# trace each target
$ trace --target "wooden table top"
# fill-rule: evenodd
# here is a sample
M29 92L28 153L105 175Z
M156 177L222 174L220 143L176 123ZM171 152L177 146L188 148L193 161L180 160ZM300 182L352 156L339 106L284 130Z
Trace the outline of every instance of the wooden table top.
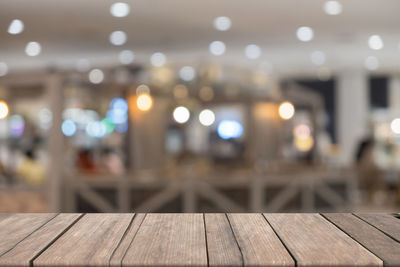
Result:
M400 266L400 219L389 214L225 214L68 214L0 214L0 266Z

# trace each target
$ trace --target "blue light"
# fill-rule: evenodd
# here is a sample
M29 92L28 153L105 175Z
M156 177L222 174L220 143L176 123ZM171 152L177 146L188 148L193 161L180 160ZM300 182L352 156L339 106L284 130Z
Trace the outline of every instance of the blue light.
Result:
M115 109L120 110L126 113L128 110L128 105L125 99L121 98L113 98L110 103L110 105L111 109Z
M112 123L117 124L121 124L126 122L128 118L128 116L126 112L121 109L110 109L106 114L106 118L108 118Z
M243 133L243 127L238 121L232 120L222 120L218 125L217 131L220 138L224 139L239 138Z
M126 122L122 124L119 124L115 125L115 128L116 132L120 133L124 133L127 132L128 128L128 123Z
M65 136L73 136L76 132L77 128L75 123L71 120L65 120L62 124L62 131Z

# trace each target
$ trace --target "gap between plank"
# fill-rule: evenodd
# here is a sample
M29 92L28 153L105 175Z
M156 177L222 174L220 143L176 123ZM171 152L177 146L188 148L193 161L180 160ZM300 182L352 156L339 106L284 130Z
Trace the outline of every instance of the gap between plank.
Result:
M119 247L129 231L131 227L133 222L137 215L137 213L134 213L123 235L117 245L116 248L115 248L110 256L109 261L109 266L110 266L112 258ZM129 249L129 246L128 247Z
M141 227L141 226L143 223L147 215L147 213L145 213L143 218L139 225L139 226L127 248L123 255L121 259L120 266L122 266L123 259L124 259L135 238ZM136 216L137 212L136 214L135 212L135 218Z
M241 265L244 266L244 259L243 255L242 250L238 242L232 227L231 223L227 214L226 212L225 215L228 222L230 228L235 241L238 247L241 257Z
M265 216L264 213L261 213L261 214L264 218L273 231L280 241L285 248L288 252L289 254L292 258L294 262L294 266L298 266L298 265L297 261L295 257L290 250L286 245L278 234L268 220Z
M0 255L0 257L1 257L13 249L19 244L34 233L35 232L41 228L52 220L60 214L58 213L56 214L52 217L37 228L35 229L30 233L29 234L19 241L12 247Z
M208 246L207 235L207 231L205 219L205 215L203 212L203 220L205 235L206 250L207 262L207 266L209 266L209 261Z
M36 255L31 259L29 261L29 266L32 267L34 266L33 263L35 259L36 259L46 250L53 244L64 234L76 224L80 219L86 215L86 213L83 213L74 221L68 226L58 235L51 241L41 250L39 251L37 255Z
M397 242L400 242L400 240L398 240L387 233L380 229L376 226L366 220L354 213L352 213L352 215L358 218L368 224L375 228L379 231L381 232L390 238Z
M360 242L356 239L354 238L343 229L328 218L329 217L324 216L324 214L320 213L320 215L330 223L333 225L348 236L363 247L372 254L382 261L384 267L385 265L385 261L377 255L367 247ZM354 217L358 218L357 216ZM355 215L353 214L352 214L353 216Z

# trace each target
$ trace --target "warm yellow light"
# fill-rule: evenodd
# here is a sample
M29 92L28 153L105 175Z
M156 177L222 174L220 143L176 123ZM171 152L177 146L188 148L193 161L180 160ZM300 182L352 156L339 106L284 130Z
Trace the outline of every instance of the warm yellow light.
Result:
M9 112L9 109L7 103L4 101L0 101L0 119L2 119L6 118Z
M314 143L312 136L307 136L309 137L295 137L294 144L297 150L302 151L300 152L305 152L309 151L313 147Z
M143 111L147 111L151 109L153 104L153 102L152 97L148 94L142 94L138 96L136 103L139 110Z
M282 119L287 120L291 119L294 115L295 113L295 109L292 103L286 101L282 103L281 103L279 107L279 114Z

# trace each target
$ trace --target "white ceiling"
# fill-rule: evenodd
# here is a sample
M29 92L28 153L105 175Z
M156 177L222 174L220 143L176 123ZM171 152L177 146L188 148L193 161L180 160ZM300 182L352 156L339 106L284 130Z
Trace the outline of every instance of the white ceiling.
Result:
M136 54L136 62L148 64L150 55L157 51L165 52L170 62L182 64L212 63L216 62L253 68L266 61L272 64L276 73L283 74L298 75L315 72L316 68L310 61L310 55L315 49L326 52L327 59L325 66L335 71L339 71L352 68L363 68L364 59L370 55L378 56L381 66L379 71L392 72L400 71L400 0L340 0L344 8L343 13L337 16L329 16L323 12L324 0L155 0L125 1L130 4L132 10L129 16L124 18L115 18L110 15L109 8L114 1L86 0L0 0L0 60L8 64L11 72L24 69L36 69L50 66L73 67L79 58L88 58L95 66L111 66L118 65L117 54L124 49L132 49ZM315 39L307 44L297 40L295 33L298 26L311 26L315 32ZM128 42L122 47L112 46L107 39L113 30L124 30L128 36ZM213 18L223 15L232 18L232 28L226 32L216 31L213 27ZM212 56L208 51L208 43L215 40L225 41L228 51L221 57ZM262 49L261 59L249 60L244 56L243 49L249 43L258 44ZM24 54L24 47L28 41L39 41L42 46L42 53L37 57L29 57ZM11 19L20 18L25 24L25 31L19 35L11 35L6 32ZM385 45L384 50L374 51L368 48L367 41L371 34L380 34Z

